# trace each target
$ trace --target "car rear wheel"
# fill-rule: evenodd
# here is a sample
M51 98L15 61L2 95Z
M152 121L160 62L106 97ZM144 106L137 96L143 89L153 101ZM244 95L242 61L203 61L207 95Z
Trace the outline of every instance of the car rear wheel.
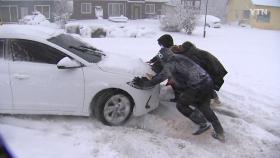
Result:
M126 122L130 117L132 113L133 109L133 103L129 96L119 91L107 91L100 95L97 99L94 106L94 113L97 119L98 119L103 123L107 125L115 126L120 125Z

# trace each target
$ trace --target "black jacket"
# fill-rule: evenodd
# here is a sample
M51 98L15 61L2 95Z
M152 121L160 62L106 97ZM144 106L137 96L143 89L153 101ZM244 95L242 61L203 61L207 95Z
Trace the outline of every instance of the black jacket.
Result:
M182 44L183 50L184 51L180 53L183 53L181 54L189 58L195 62L203 68L211 77L214 83L214 89L218 91L220 89L224 82L223 78L227 73L226 69L223 66L217 58L208 52L197 48L190 42L186 42Z
M182 55L172 53L170 49L165 48L161 48L160 53L163 55L160 59L161 63L163 67L162 71L155 76L152 80L148 81L147 80L146 86L152 86L162 82L163 81L167 79L168 79L175 84L174 85L178 90L182 90L190 88L193 89L198 89L210 79L211 81L211 79L207 72L192 60Z

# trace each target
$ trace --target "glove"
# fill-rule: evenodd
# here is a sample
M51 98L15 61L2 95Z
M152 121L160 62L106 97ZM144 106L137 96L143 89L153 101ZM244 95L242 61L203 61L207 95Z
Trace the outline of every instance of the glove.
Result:
M150 80L146 77L142 77L141 80L142 87L150 87Z
M132 81L133 84L139 86L141 85L141 78L139 77L135 77Z
M149 82L149 80L145 77L140 77L142 78L138 77L135 77L132 82L133 82L133 84L137 86L142 88L147 86Z

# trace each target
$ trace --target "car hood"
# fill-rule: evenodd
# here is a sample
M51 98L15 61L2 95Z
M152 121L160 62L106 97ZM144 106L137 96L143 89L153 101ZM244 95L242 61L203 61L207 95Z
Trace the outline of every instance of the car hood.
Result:
M120 74L132 76L145 76L148 74L154 74L154 73L151 69L151 68L147 63L143 62L143 60L139 58L134 58L126 56L119 54L106 53L106 56L97 64L102 71L118 74Z

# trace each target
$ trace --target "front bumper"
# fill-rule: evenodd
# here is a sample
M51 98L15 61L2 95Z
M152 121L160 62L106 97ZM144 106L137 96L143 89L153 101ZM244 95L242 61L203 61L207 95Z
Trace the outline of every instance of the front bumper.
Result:
M155 88L145 90L141 90L133 88L134 89L134 93L132 95L135 104L133 112L134 117L135 116L140 116L145 114L155 109L159 106L159 100L160 86L158 85L154 87Z

